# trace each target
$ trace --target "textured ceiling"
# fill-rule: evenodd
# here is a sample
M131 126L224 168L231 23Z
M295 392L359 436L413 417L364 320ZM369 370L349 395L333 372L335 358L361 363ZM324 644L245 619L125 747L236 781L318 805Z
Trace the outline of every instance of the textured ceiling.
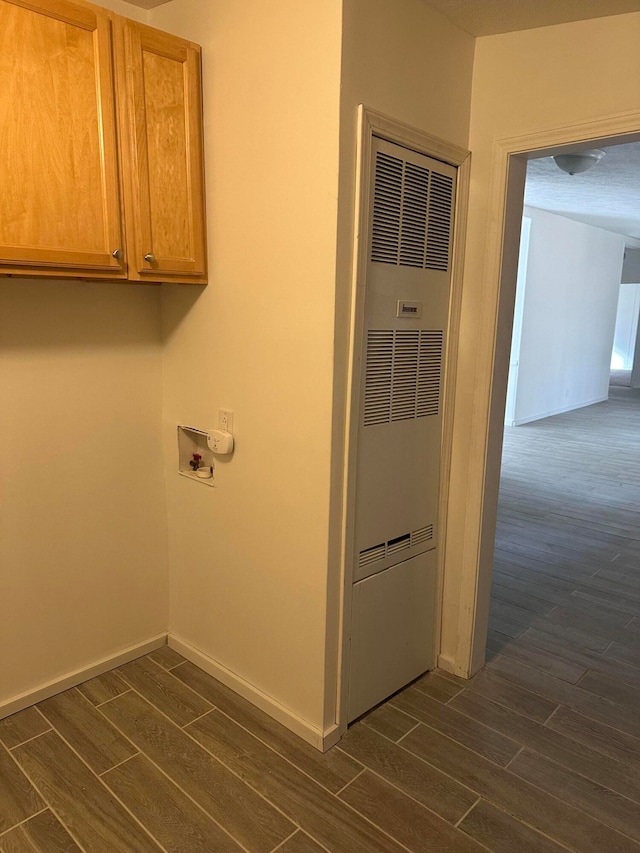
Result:
M586 172L572 176L559 169L551 157L528 160L525 204L558 213L574 219L624 235L628 246L640 248L640 143L629 143L605 148L606 154L602 160Z
M640 0L427 0L428 4L442 13L460 27L475 36L482 36L527 29L587 19L640 11Z
M427 0L428 3L448 17L461 28L476 36L480 36L538 27L636 11L640 11L640 0ZM148 9L164 4L170 0L126 0L134 5Z

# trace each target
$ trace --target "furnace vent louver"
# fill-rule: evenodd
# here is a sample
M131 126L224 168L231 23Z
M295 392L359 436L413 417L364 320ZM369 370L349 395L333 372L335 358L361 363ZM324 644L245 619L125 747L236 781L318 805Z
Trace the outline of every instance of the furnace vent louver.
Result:
M411 533L411 547L414 547L422 543L433 539L433 523Z
M410 534L406 534L397 538L387 541L387 556L392 557L399 552L411 548L411 538Z
M440 383L442 360L443 331L425 330L369 330L367 337L364 406L364 427L439 414Z
M359 564L360 568L364 568L381 561L385 560L386 556L386 543L383 542L378 545L371 547L360 552L359 559Z
M399 261L400 265L421 268L425 268L425 252L427 237L427 209L429 178L429 170L411 163L405 163L401 227L400 228L400 252Z
M437 270L447 271L448 269L452 206L452 190L453 182L451 177L432 172L427 234L427 240L425 268Z
M376 158L372 234L371 261L417 268L448 271L453 197L453 178L378 151Z
M376 564L387 560L406 550L415 548L433 539L433 524L429 524L415 531L403 535L360 551L358 563L360 570L365 570Z

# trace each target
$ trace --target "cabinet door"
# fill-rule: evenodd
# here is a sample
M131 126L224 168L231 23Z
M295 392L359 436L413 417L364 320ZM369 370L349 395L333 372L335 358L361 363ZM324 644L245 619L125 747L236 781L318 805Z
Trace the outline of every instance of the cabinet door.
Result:
M200 51L195 44L122 18L118 43L120 73L123 77L123 109L128 117L129 138L127 151L123 155L127 192L127 233L130 244L129 277L149 280L202 281L206 276L201 105Z
M77 275L124 276L119 250L123 249L119 196L111 47L111 24L109 16L94 7L60 0L0 0L0 266L3 272Z

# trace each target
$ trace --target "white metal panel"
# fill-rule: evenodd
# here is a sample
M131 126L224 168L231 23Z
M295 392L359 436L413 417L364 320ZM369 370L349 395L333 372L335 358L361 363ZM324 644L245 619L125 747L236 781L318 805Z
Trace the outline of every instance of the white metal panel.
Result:
M349 707L349 721L353 720L429 669L434 666L434 619L436 562L435 551L430 551L400 563L380 573L354 584L352 606L351 661Z
M441 415L442 357L446 343L450 293L450 261L456 168L385 141L374 138L371 173L373 208L371 212L369 262L367 267L361 389L362 410L360 416L356 486L356 567L362 552L429 524L436 530L442 421ZM420 307L415 316L398 316L398 303L414 303ZM435 535L430 547L437 545Z
M441 394L450 298L452 234L456 168L380 139L373 139L370 177L372 208L369 212L369 240L366 278L358 437L357 442L354 577L352 605L349 719L354 719L434 665L437 527L442 433Z

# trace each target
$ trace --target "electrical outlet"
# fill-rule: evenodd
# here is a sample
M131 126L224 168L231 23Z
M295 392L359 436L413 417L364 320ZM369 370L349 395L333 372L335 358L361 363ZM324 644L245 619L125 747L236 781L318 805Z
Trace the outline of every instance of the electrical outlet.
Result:
M218 428L227 432L233 433L233 412L234 411L220 408L218 411Z

